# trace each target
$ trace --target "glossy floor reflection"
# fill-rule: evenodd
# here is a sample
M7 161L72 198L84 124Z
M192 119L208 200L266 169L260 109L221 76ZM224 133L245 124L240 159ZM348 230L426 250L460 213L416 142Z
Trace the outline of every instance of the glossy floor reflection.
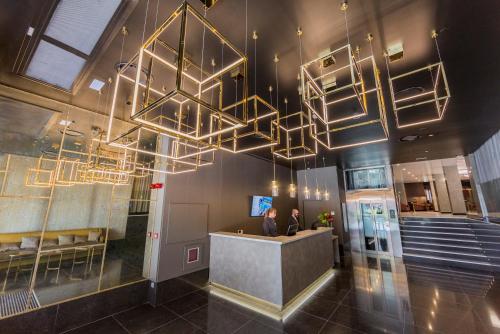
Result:
M72 331L70 333L260 333L447 333L500 333L500 286L493 275L441 267L434 267L411 264L405 265L399 260L355 254L345 260L344 267L335 269L335 276L295 313L284 322L279 322L258 314L209 294L205 288L208 278L208 271L201 271L175 280L182 284L189 283L194 289L186 289L186 293L155 308L145 305L120 313Z

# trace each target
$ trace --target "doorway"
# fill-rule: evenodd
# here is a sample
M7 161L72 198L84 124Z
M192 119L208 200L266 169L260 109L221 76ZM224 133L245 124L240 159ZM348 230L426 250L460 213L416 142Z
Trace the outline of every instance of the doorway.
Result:
M387 212L384 201L375 201L361 200L359 203L361 215L361 220L364 244L365 251L372 253L383 254L388 254L391 252L390 247L390 233L388 233L389 227L387 223Z

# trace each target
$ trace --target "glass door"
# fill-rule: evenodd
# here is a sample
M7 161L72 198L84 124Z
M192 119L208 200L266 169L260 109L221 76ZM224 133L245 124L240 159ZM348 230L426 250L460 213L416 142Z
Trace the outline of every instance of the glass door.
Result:
M383 253L390 253L389 241L390 235L388 229L386 210L384 202L370 201L360 201L361 217L361 222L363 226L364 240L364 244L366 252Z
M364 237L364 245L366 251L376 251L376 241L375 228L372 215L372 210L371 203L367 202L360 202L361 210L361 219L363 227Z

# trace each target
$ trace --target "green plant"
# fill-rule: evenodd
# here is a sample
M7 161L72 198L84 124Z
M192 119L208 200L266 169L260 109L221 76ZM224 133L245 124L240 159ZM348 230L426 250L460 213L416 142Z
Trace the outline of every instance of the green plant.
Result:
M332 213L328 212L325 211L325 212L320 213L317 217L319 223L320 223L323 225L328 226L329 224L333 222L334 216Z

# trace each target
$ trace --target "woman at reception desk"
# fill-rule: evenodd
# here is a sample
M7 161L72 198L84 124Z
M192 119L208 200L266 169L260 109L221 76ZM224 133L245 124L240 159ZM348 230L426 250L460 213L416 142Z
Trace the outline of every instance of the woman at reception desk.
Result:
M324 283L333 276L333 263L332 230L327 227L321 227L316 230L308 230L300 231L292 236L267 236L222 232L210 233L210 292L219 296L241 304L256 311L277 319L284 319L290 314Z

